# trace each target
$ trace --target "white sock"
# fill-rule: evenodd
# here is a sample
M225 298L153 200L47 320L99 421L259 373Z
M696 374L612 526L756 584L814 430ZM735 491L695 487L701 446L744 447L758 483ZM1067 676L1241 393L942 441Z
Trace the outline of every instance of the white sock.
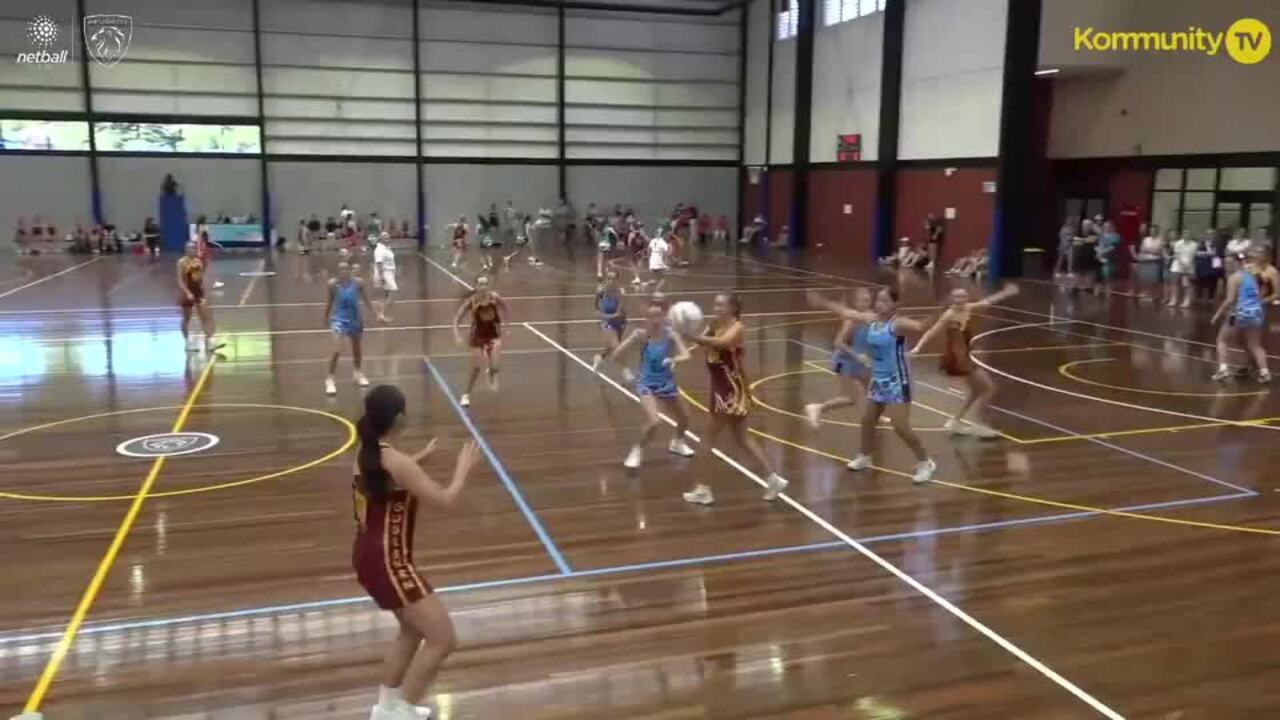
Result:
M398 687L388 687L380 684L379 691L378 705L387 706L392 704L399 700L403 700L402 690Z
M1229 368L1227 364L1219 364L1219 371L1225 372L1229 370Z

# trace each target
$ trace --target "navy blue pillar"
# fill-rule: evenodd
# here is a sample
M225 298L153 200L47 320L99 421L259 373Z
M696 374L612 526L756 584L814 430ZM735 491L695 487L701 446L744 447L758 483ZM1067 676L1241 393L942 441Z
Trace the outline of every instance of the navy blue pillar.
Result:
M990 269L992 279L1021 275L1021 249L1035 237L1037 200L1034 189L1040 186L1035 175L1037 147L1035 113L1035 88L1042 6L1042 0L1019 0L1009 2L1004 61L1004 70L996 195L993 222L993 232L989 242Z
M877 195L871 246L872 261L892 253L896 206L896 178L897 174L905 19L905 0L888 0L885 10L885 18L881 65L881 90L878 135L877 174Z
M807 245L807 227L809 187L809 169L811 126L813 62L816 0L795 0L793 11L798 13L797 25L795 70L794 125L792 156L792 179L789 227L789 243L791 248L799 248Z

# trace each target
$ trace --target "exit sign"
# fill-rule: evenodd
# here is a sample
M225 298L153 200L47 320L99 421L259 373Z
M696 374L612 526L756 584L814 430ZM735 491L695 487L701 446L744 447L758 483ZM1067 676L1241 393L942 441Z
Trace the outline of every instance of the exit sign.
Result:
M861 160L861 133L857 134L839 134L837 137L837 153L836 157L838 162L855 162Z

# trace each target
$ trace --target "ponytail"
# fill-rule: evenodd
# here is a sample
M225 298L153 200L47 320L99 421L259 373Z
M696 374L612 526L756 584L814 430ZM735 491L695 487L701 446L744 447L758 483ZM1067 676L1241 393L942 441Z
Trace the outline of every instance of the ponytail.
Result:
M380 436L367 415L361 417L356 426L360 442L357 462L365 492L373 499L381 501L386 498L389 474L382 464Z
M369 392L365 398L365 412L356 425L360 446L357 458L357 464L365 491L371 499L382 500L387 496L390 482L390 475L382 463L381 440L392 428L397 417L405 413L405 399L401 390L389 385L380 385Z

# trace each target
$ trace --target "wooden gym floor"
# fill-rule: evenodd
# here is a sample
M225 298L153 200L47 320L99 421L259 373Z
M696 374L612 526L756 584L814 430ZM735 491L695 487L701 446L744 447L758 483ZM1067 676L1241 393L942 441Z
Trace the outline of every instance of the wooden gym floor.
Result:
M915 718L1273 718L1279 716L1280 503L1276 498L1280 401L1255 385L1211 385L1213 334L1205 310L1172 312L1122 296L1080 298L1034 282L1010 306L983 313L976 344L1000 387L993 418L1005 440L949 439L938 427L962 399L931 357L915 359L916 422L940 467L936 484L913 487L907 451L884 432L875 471L854 475L842 467L857 445L847 409L813 433L795 414L836 389L824 366L835 322L805 307L804 289L844 290L874 279L867 270L833 257L730 257L709 250L669 282L669 295L709 303L716 289L737 288L749 317L748 368L759 404L750 422L792 486L785 500L769 505L739 452L677 460L654 445L640 473L620 466L642 417L615 370L598 379L587 366L599 338L593 310L594 264L589 252L553 253L541 270L520 265L495 281L512 306L500 395L479 389L466 416L456 404L469 364L446 328L468 275L451 277L444 250L400 254L402 292L390 325L366 333L367 374L403 387L410 399L409 447L438 435L444 448L431 469L444 474L463 439L479 438L487 458L455 512L423 512L417 560L453 610L462 647L447 663L433 697L443 719L698 718L896 719ZM227 286L212 295L227 357L213 365L182 352L171 259L43 257L6 262L0 280L0 674L0 718L37 706L52 720L366 718L391 621L365 601L349 570L351 426L361 403L344 356L336 399L321 394L327 346L322 289L334 255L221 256L213 271ZM219 437L210 451L158 461L116 454L118 443L173 427ZM926 315L947 282L905 281L904 305ZM689 508L679 497L693 476L712 481L718 504ZM708 385L701 361L678 372L691 399L702 403ZM693 408L693 430L700 433L706 416Z

